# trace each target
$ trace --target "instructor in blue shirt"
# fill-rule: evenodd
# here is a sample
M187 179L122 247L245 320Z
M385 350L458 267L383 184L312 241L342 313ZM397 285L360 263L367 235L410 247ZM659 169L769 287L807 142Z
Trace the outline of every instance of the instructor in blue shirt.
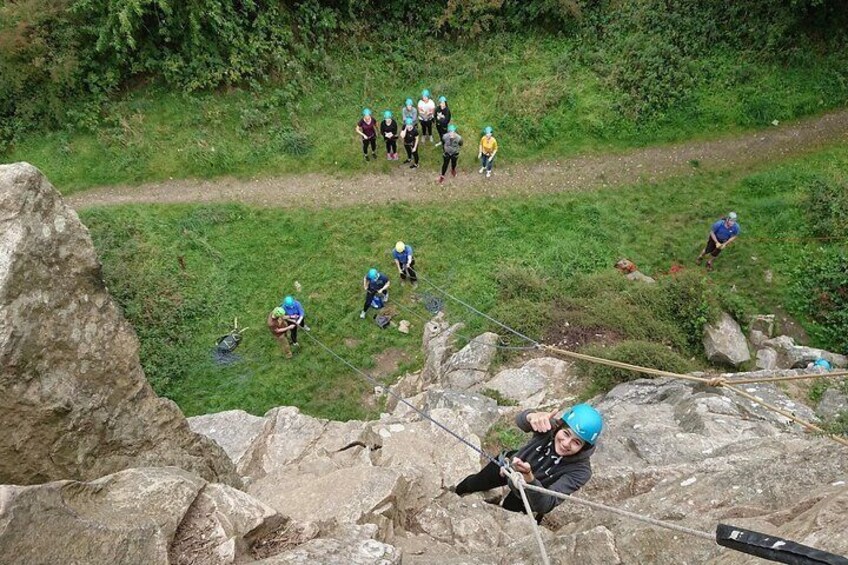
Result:
M722 250L735 240L740 232L740 227L737 222L737 214L734 212L729 212L727 216L719 220L712 225L705 248L698 257L696 263L700 265L705 255L711 255L706 264L707 269L711 271L713 261L721 252Z

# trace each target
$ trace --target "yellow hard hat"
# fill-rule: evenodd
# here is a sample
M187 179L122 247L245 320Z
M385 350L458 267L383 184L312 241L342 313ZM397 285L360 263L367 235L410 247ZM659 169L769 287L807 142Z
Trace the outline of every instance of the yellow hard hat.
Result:
M395 250L399 253L402 253L405 249L406 247L403 241L398 241L395 246Z

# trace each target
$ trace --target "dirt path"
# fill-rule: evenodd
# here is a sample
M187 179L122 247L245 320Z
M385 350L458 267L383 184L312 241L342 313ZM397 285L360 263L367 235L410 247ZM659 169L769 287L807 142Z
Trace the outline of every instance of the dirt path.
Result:
M134 186L107 186L72 195L66 199L74 208L132 203L187 203L236 202L269 207L339 207L372 202L377 194L381 203L398 202L429 202L467 199L482 196L518 195L587 190L599 187L631 184L693 174L698 170L716 171L738 169L815 150L824 146L848 140L848 110L842 110L815 118L744 135L702 142L691 142L634 150L618 154L589 155L526 166L496 166L496 175L486 180L472 168L473 149L467 149L460 159L461 174L455 179L449 178L441 186L436 183L437 171L431 151L425 149L425 164L415 171L399 164L396 171L389 174L364 174L335 177L327 174L304 174L246 180L227 178L208 180L178 180Z

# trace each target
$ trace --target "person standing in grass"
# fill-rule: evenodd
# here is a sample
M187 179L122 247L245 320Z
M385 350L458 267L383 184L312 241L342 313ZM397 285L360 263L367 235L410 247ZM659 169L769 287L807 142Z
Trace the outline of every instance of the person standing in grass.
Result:
M362 117L354 130L362 137L362 145L365 161L369 160L368 151L369 145L372 153L372 159L376 160L376 139L377 135L376 122L372 117L371 109L365 108L362 113Z
M438 183L443 183L449 162L451 167L451 174L454 178L457 174L456 169L460 148L463 144L463 140L461 136L456 133L457 127L453 124L447 125L447 132L442 136L443 152L443 162L440 176L438 178Z
M367 310L370 308L374 297L379 294L383 301L388 300L388 295L387 291L390 286L390 282L387 276L381 273L376 268L371 268L363 279L363 286L366 293L364 305L360 315L360 319L365 319Z
M417 168L419 165L419 155L418 151L419 135L416 125L412 118L406 118L404 128L401 133L404 143L404 147L408 158L403 163L411 163L410 168Z
M435 113L435 102L430 97L430 91L426 89L422 91L422 96L417 105L419 121L420 121L422 129L421 136L428 136L431 143L433 142L433 134L432 129Z
M736 239L740 231L740 227L737 222L737 214L734 212L729 212L727 216L716 221L711 227L705 247L698 257L696 263L700 265L705 255L711 255L711 258L707 261L706 266L708 270L712 270L714 260L721 252L725 248Z
M384 111L384 119L380 125L380 132L384 139L386 147L387 160L398 160L397 149L398 125L393 119L392 111Z
M493 135L493 129L490 125L484 128L484 134L480 142L478 152L478 157L481 161L481 167L479 171L481 174L485 172L487 178L491 177L494 159L498 149L498 144Z
M298 347L297 336L297 331L299 327L309 332L309 327L304 323L305 316L305 312L300 302L295 299L291 296L286 296L280 306L282 307L285 313L285 320L291 325L290 329L286 330L289 336L292 346Z
M280 306L273 309L269 314L267 320L267 324L270 331L277 341L286 358L292 358L292 354L287 333L291 330L295 328L295 324L286 319L286 314L284 308Z
M402 281L409 279L413 286L417 286L417 275L414 269L415 261L412 247L398 240L392 253L393 258L398 270Z
M444 136L448 130L448 126L451 120L451 112L447 104L447 100L445 96L440 96L438 101L439 103L435 116L436 125L438 136L438 143L436 143L436 147L442 145Z
M418 111L414 104L413 100L411 98L407 98L401 114L402 124L405 124L407 119L412 119L414 123L418 123Z

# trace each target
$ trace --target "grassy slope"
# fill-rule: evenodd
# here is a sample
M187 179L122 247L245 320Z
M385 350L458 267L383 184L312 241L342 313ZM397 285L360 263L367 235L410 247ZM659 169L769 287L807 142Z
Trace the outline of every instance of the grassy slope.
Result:
M291 97L280 86L253 93L238 90L186 96L151 88L137 90L113 102L96 134L68 131L33 134L3 158L7 161L27 160L42 169L65 194L97 185L231 174L243 177L305 171L345 172L386 167L386 163L364 165L353 129L363 105L380 112L388 107L397 113L405 97L417 99L422 87L448 97L460 132L472 140L486 123L495 127L503 149L502 156L514 162L552 159L580 152L637 146L764 126L774 120L783 121L845 104L848 88L840 78L838 57L824 56L790 66L763 63L746 53L716 53L703 60L702 85L666 114L654 116L638 126L617 108L624 95L607 85L604 64L587 62L577 55L578 46L566 40L499 37L461 48L442 44L421 47L433 56L414 62L396 49L378 48L336 53L327 63L325 76L308 79L304 96ZM304 138L312 148L307 156L293 156ZM282 132L293 129L300 135L293 137Z
M86 210L82 214L102 258L107 282L141 336L143 362L158 392L176 400L188 415L234 408L260 413L275 405L298 405L311 414L344 419L365 416L369 409L361 403L372 387L303 338L304 350L291 361L283 360L263 325L267 312L299 281L314 333L361 368L372 367L374 355L392 346L406 349L420 362L420 321L408 337L358 320L362 276L373 263L392 273L387 252L399 237L415 246L422 272L485 311L496 313L536 336L544 330L544 313L501 286L518 272L543 279L567 296L574 278L609 269L619 257L630 257L645 273L657 275L676 262L691 267L711 221L729 208L739 211L744 236L718 260L711 284L734 289L740 304L755 304L764 311L788 304L789 271L802 257L807 246L759 238L805 235L802 185L811 175L820 174L844 180L848 164L848 149L836 148L790 163L740 177L704 173L694 178L591 193L480 201L474 206L410 206L401 204L318 211L256 210L238 206L142 206ZM250 328L239 351L246 360L232 367L216 368L209 358L214 339L225 332L234 316ZM469 334L485 327L466 312L449 305L450 318L470 322ZM395 289L393 301L411 307L411 289ZM765 283L765 270L774 271L774 283ZM359 341L345 346L345 338Z

